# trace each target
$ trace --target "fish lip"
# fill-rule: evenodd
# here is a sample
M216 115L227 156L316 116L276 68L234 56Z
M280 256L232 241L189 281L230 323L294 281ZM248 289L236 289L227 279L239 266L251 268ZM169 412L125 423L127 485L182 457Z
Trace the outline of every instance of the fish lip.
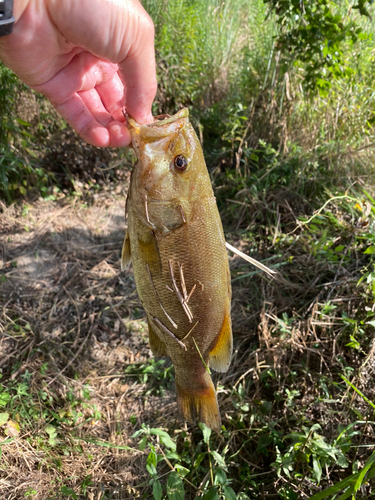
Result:
M189 122L189 112L188 108L183 108L171 117L160 120L156 120L148 124L140 125L133 118L128 117L127 123L132 140L132 145L137 155L137 150L141 151L144 147L144 145L154 143L163 139L170 138L171 141Z
M128 115L127 118L127 123L130 129L133 129L138 131L144 127L150 128L149 127L155 128L153 127L162 127L166 125L170 124L182 118L189 118L189 108L183 108L175 114L166 118L159 120L157 119L153 122L141 125L137 123L135 119Z
M189 116L189 110L188 108L184 108L182 109L172 116L170 116L161 120L157 120L146 125L148 127L161 127L163 126L174 122L181 118L188 118Z

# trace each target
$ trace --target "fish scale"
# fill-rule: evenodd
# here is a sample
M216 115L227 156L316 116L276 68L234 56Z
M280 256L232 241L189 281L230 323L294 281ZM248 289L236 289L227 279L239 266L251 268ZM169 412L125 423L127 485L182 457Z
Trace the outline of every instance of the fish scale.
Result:
M188 421L193 421L197 418L219 432L221 424L215 389L207 366L219 371L225 371L229 366L232 348L232 337L230 315L231 288L228 262L222 225L199 141L189 121L188 110L184 109L172 117L141 126L130 118L128 124L138 161L132 173L127 203L128 227L122 254L122 268L132 261L137 290L148 318L150 346L155 356L169 356L175 368L177 400L182 416Z

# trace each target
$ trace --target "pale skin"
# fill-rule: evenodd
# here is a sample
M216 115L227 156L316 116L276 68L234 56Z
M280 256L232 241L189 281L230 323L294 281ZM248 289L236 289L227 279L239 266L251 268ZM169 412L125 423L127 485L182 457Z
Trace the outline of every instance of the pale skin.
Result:
M13 10L16 21L12 35L0 37L0 59L27 85L46 96L65 119L88 143L101 147L124 147L130 144L131 140L124 116L124 110L139 123L152 122L151 107L156 91L155 57L154 52L154 27L152 21L138 0L15 0Z

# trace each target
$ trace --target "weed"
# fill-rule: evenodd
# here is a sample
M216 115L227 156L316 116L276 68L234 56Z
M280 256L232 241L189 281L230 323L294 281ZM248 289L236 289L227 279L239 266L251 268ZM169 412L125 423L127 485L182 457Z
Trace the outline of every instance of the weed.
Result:
M148 446L150 450L147 460L146 468L150 476L149 484L155 500L162 500L165 490L168 497L180 500L185 499L185 487L194 491L196 498L215 499L227 498L231 500L239 498L245 500L249 497L244 494L238 497L231 486L232 481L227 476L228 469L224 457L228 451L226 447L221 453L211 449L210 442L211 430L203 424L199 424L203 437L203 442L194 450L190 449L186 433L182 431L179 437L183 443L179 450L176 443L167 432L161 429L155 429L144 426L131 437L135 438L142 437L138 444L142 451ZM158 472L160 463L167 463L167 472ZM198 488L195 478L200 474L205 476ZM159 479L163 479L163 484Z
M145 395L150 395L154 394L163 396L166 390L171 390L173 386L174 375L173 374L173 365L169 364L163 359L155 360L155 358L151 358L146 363L129 364L125 369L125 375L134 376L137 378L137 382L141 384L147 384Z
M0 112L0 188L2 197L27 196L36 184L45 199L45 205L26 201L11 207L1 206L2 234L0 344L2 376L0 382L0 487L9 497L15 488L29 498L170 498L239 500L265 498L371 498L374 494L374 387L373 338L375 322L375 214L373 162L374 129L373 36L359 41L358 50L344 46L342 55L353 73L331 82L331 93L314 97L301 89L303 67L284 67L285 54L275 47L275 20L258 0L144 2L156 23L159 88L154 113L175 112L179 107L189 105L193 124L202 139L227 237L259 260L269 261L280 273L272 280L232 256L234 359L217 390L223 425L218 436L204 427L178 425L175 401L166 397L173 388L172 366L163 360L148 359L144 314L134 292L132 273L118 275L118 254L123 232L123 200L111 182L127 170L115 167L106 174L106 153L85 147L53 114L44 100L29 92L5 68L1 68L3 96L7 112ZM28 101L38 104L39 120L14 114L14 102L26 92ZM28 477L45 477L46 487L25 484ZM74 193L61 204L57 203L67 190ZM52 165L56 166L55 179L45 172ZM139 445L137 450L128 439L131 433ZM133 160L124 153L115 152L130 164ZM96 165L97 176L91 175L90 165ZM106 266L104 278L97 269Z

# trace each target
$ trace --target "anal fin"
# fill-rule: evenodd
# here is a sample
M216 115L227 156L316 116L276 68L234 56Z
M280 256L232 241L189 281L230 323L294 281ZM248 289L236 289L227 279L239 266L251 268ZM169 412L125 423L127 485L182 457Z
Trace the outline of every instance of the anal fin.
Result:
M124 271L131 261L131 252L130 243L129 232L127 231L125 235L124 241L122 249L121 260L121 271Z
M168 355L165 343L161 340L155 331L155 330L152 324L148 318L148 320L149 341L151 350L155 357L163 357L168 356Z
M221 372L225 372L229 367L231 358L233 342L232 337L231 321L229 313L225 314L223 323L221 328L213 344L213 347L209 353L209 366L216 371Z

